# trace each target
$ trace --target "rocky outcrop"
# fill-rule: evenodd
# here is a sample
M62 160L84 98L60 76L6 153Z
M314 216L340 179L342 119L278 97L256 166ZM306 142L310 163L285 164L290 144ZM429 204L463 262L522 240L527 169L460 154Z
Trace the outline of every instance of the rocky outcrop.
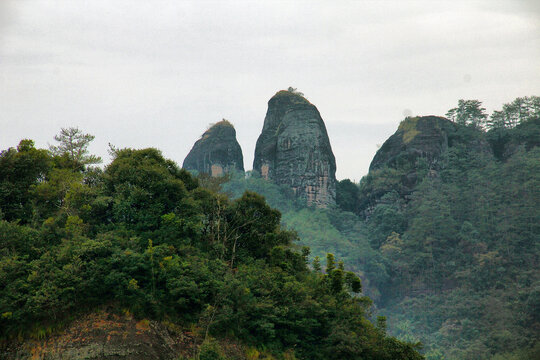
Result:
M294 92L288 91L279 91L269 101L262 132L257 141L253 169L261 174L261 176L277 184L289 187L293 190L297 197L306 201L308 206L326 207L331 204L335 204L336 184L335 172L336 168L335 158L331 148L325 125L317 108L302 96Z
M183 162L183 168L209 174L212 176L221 176L234 170L244 172L243 157L241 148L236 138L236 132L231 123L225 119L209 127L195 144Z
M0 359L13 360L32 360L36 359L59 360L78 360L82 359L93 360L168 360L193 358L198 352L200 345L203 341L202 335L194 333L171 323L162 323L154 320L136 319L128 313L120 315L116 312L98 311L79 318L64 329L52 335L45 336L40 339L28 339L19 342L15 339L10 342L0 343ZM245 359L245 346L234 339L218 339L219 347L229 359Z
M401 122L396 132L388 138L377 152L370 165L369 174L364 178L359 203L359 212L368 217L375 206L385 199L385 195L389 193L395 202L395 195L406 205L411 194L419 183L427 176L434 178L438 177L440 170L444 168L444 155L450 147L460 145L469 151L477 153L484 153L489 156L490 151L483 132L474 128L454 123L444 117L431 116L409 117Z
M417 158L421 157L427 160L431 164L436 163L442 153L448 148L449 142L449 134L452 134L455 130L456 125L445 118L433 116L424 116L422 117L411 117L407 118L401 122L396 132L389 138L385 142L377 152L370 165L369 171L378 169L384 166L394 167L399 167L405 163L410 163L414 164Z
M176 359L181 350L191 350L194 346L192 338L188 339L174 338L164 326L154 321L144 320L138 321L129 316L122 316L105 312L91 314L75 321L61 333L39 340L28 340L22 343L2 351L3 359L48 359L52 360L99 359L130 359L134 360L171 359Z

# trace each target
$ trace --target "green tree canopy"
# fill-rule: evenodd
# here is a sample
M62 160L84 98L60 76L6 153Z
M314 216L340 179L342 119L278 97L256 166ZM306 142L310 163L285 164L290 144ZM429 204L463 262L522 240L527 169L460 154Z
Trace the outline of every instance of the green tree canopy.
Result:
M75 168L75 164L85 165L89 165L101 163L102 159L94 155L88 155L88 145L94 140L95 136L88 134L84 134L79 128L61 128L60 133L53 138L60 144L56 145L51 145L49 149L53 156L66 157L73 162Z
M4 218L9 221L20 220L24 222L30 221L32 214L31 193L30 195L31 186L35 185L44 180L50 170L51 164L51 159L46 150L34 149L34 141L25 139L20 142L17 149L11 148L5 150L0 153L0 210Z
M502 110L494 111L487 123L488 130L489 129L513 128L519 124L532 120L530 119L540 118L540 97L536 96L525 97L519 97L510 103L504 104Z
M466 100L460 99L458 102L458 106L449 110L446 114L446 117L452 121L458 124L465 125L469 125L475 127L480 128L484 127L488 115L487 115L485 111L486 109L482 107L482 102L475 100Z

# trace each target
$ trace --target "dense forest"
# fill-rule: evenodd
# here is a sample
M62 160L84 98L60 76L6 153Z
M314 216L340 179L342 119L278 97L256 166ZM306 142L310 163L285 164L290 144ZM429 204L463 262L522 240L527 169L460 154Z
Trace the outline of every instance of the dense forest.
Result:
M283 212L283 222L289 228L297 231L302 245L309 245L317 262L330 251L346 261L348 268L363 277L364 290L375 302L377 315L387 315L389 332L401 339L414 342L422 341L427 359L540 359L540 263L540 101L539 97L519 98L488 117L478 100L461 100L456 108L450 110L444 123L449 134L448 147L434 160L405 148L388 162L373 170L357 184L345 179L337 184L337 209L311 209L291 200L290 190L270 184L254 173L251 177L233 176L221 185L224 191L237 198L247 189L263 194L269 203ZM406 137L420 132L417 118L407 118L400 125Z
M106 306L118 312L128 312L140 319L154 319L179 329L190 329L199 343L196 359L226 359L224 353L213 339L234 338L246 345L249 359L421 359L417 344L400 341L386 335L386 320L382 316L373 322L369 320L372 301L362 294L362 284L358 276L347 270L341 258L325 253L325 260L309 267L309 248L298 246L297 235L281 227L281 213L267 204L262 196L252 192L245 192L233 200L213 190L217 185L204 176L199 180L154 149L110 149L114 160L102 170L91 166L101 160L87 153L88 143L94 138L76 129L63 129L56 138L58 145L48 150L35 148L32 140L22 140L17 147L1 151L0 158L0 342L2 347L31 338L42 339L59 332L76 318Z

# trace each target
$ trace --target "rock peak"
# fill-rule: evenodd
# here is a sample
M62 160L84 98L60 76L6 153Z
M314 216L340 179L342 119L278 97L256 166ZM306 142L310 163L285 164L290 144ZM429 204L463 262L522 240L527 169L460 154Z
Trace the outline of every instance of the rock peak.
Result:
M489 155L489 147L482 132L477 129L468 126L456 124L443 117L429 115L431 116L408 117L401 121L396 132L387 139L375 155L370 165L369 173L365 179L362 198L359 207L364 216L368 216L385 195L395 192L404 202L408 202L417 186L426 177L435 178L439 177L439 173L446 165L445 155L450 148L457 146L462 146L474 152Z
M436 161L439 157L448 147L448 136L455 131L456 125L446 118L435 116L419 116L417 117L408 117L401 121L396 132L389 138L385 142L377 152L373 160L370 165L370 170L374 170L383 166L387 166L394 167L398 163L405 161L409 162L413 165L418 157L424 158L429 162Z
M290 187L299 198L306 200L308 206L326 207L335 203L335 191L336 181L335 177L336 165L324 122L315 106L298 93L288 90L283 90L276 93L268 102L268 108L265 119L262 132L257 141L253 169L261 174L261 176L277 184Z
M268 101L269 105L272 103L278 102L282 102L284 103L288 102L291 104L311 104L302 94L294 91L286 90L280 90Z
M209 174L212 176L220 176L232 171L244 171L242 150L236 138L236 130L228 120L224 119L210 126L195 143L192 149L185 159L183 164L183 168Z

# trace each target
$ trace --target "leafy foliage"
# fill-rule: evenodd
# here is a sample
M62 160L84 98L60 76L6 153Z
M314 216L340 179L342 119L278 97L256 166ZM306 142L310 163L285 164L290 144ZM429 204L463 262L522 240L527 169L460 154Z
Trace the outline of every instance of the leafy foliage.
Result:
M302 359L355 359L361 356L376 359L422 359L415 345L395 340L368 321L370 299L358 294L363 286L358 276L345 270L342 262L328 274L309 270L309 249L296 246L297 234L282 229L280 213L269 206L261 195L247 191L234 200L199 185L198 180L153 149L122 149L114 152L115 159L103 171L75 168L44 151L34 149L31 142L23 141L18 150L11 149L2 153L1 182L16 185L17 194L3 193L2 212L7 215L0 223L0 337L5 341L18 336L47 336L43 330L57 327L82 313L107 305L119 309L123 308L138 316L201 329L200 335L204 340L197 357L203 359L225 359L224 355L211 337L233 337L266 352ZM277 202L286 200L286 195L280 195Z
M48 155L46 150L39 150L34 148L34 142L31 140L22 140L16 149L10 148L1 152L0 153L0 216L9 221L31 222L32 218L31 193L32 186L36 185L45 178L50 170L52 160Z
M395 161L391 165L374 169L356 185L343 180L337 188L338 206L344 210L355 209L366 221L360 221L352 214L332 209L324 210L293 209L284 213L283 223L298 232L302 244L309 245L316 258L313 267L318 269L325 252L332 252L345 259L350 269L362 275L365 291L375 300L379 313L388 315L388 331L402 340L426 343L426 359L528 359L537 356L539 329L537 296L540 277L537 269L540 253L537 240L540 235L540 199L539 118L527 115L514 126L485 131L469 126L457 126L449 136L449 144L433 166L420 157L412 161ZM407 184L407 176L415 173L415 186ZM500 135L506 141L501 145L493 141ZM492 156L485 140L491 144Z
M462 99L458 101L458 106L449 110L446 114L447 118L458 124L463 125L468 125L474 127L480 128L484 127L486 121L488 116L485 111L486 109L482 107L482 103L477 100L464 100Z
M287 91L292 93L303 97L304 95L303 93L297 90L297 89L298 88L288 87Z
M381 168L371 172L360 184L360 202L367 202L366 223L371 243L383 257L389 277L386 283L377 283L377 289L382 293L379 310L389 316L388 329L403 340L420 341L427 345L426 358L467 359L513 358L532 358L540 330L535 310L530 309L540 278L536 270L540 255L537 239L540 235L540 196L539 190L540 163L538 118L526 115L512 127L493 128L486 132L469 132L460 127L454 136L462 136L459 142L455 140L438 160L437 169L419 176L412 193L403 191L403 176L411 171L410 165ZM477 150L485 135L489 141L494 155ZM417 161L413 168L419 175L422 165ZM512 104L524 102L518 99Z
M102 163L102 158L88 154L88 147L90 143L95 137L89 134L84 134L79 128L62 128L60 133L53 138L60 144L56 145L51 145L49 149L54 156L62 157L64 156L76 166L79 165L88 165Z
M352 182L348 179L339 181L336 185L336 203L342 210L347 211L354 213L358 212L358 200L360 192L358 186Z
M493 130L507 128L512 128L520 124L522 124L535 118L540 118L540 97L536 96L532 96L530 97L518 97L511 103L503 105L502 110L494 111L487 123L488 129Z

